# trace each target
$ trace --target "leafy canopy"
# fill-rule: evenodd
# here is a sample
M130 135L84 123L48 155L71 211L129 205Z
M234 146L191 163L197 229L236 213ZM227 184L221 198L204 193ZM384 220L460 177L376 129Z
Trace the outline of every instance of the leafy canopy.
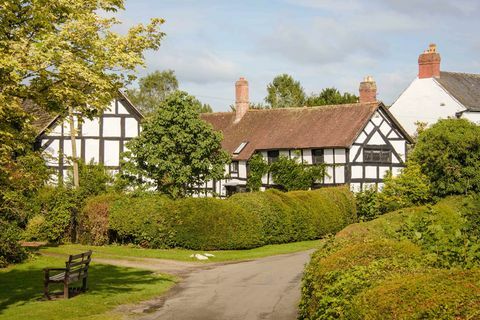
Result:
M331 88L325 88L318 94L313 94L309 96L306 100L305 104L308 106L336 105L338 104L357 103L359 98L356 95L346 92L342 94L335 88L333 87Z
M281 74L283 75L276 76L273 80L267 87L267 96L264 101L272 108L280 108L303 107L305 100L305 93L303 88L299 82L294 80L290 75L286 74Z
M164 101L168 95L178 90L178 80L173 70L166 70L164 71L156 71L147 75L139 80L139 88L135 89L127 90L127 94L131 100L140 110L145 116L149 116L155 111L155 107ZM199 113L209 113L213 111L209 104L203 104L199 103Z
M444 196L452 194L464 194L471 191L476 192L480 192L480 127L465 119L445 119L439 121L431 127L425 130L419 135L417 143L412 153L411 159L420 164L422 173L426 175L432 184L432 189L435 195L440 196Z
M151 114L154 110L154 106L155 106L164 101L167 95L177 90L178 88L178 80L173 70L158 71L158 70L147 75L139 80L139 89L132 89L127 91L127 95L136 107L145 115Z
M150 183L159 191L176 198L186 196L190 188L204 183L210 180L223 178L225 165L229 162L229 155L221 149L222 134L213 130L211 126L199 118L200 103L193 97L184 92L178 91L167 96L163 102L156 106L155 112L144 122L141 134L126 145L130 151L126 153L126 161L122 175L124 179L137 184Z
M152 19L148 25L140 24L129 29L125 35L119 35L110 29L120 22L115 18L105 16L104 12L114 12L124 9L123 0L86 0L80 1L66 0L12 0L3 3L0 13L0 93L8 97L32 98L36 103L63 114L68 106L74 106L78 112L91 116L106 108L121 87L134 78L135 68L144 64L143 52L147 49L157 49L164 34L158 30L163 19Z

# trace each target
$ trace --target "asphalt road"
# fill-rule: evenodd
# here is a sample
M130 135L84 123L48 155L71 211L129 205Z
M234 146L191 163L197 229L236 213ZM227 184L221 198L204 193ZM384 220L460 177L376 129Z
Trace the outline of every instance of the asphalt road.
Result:
M274 256L251 261L215 266L208 269L201 269L193 271L152 309L148 315L144 314L139 318L145 320L185 320L189 319L202 320L208 320L225 319L229 320L270 319L280 320L287 319L292 320L297 318L297 307L300 297L300 284L304 266L308 261L313 250L290 254Z

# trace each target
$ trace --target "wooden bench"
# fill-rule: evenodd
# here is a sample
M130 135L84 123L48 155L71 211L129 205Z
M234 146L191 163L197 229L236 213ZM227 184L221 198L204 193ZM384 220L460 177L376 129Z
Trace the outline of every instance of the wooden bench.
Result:
M91 259L92 251L88 251L77 255L70 255L68 260L65 268L52 268L44 269L44 294L47 299L51 299L48 291L50 283L64 283L64 289L63 294L65 299L69 299L69 285L75 282L82 281L82 285L80 288L76 288L73 290L84 292L87 290L87 286L88 270ZM50 271L60 271L62 272L52 275L50 274Z

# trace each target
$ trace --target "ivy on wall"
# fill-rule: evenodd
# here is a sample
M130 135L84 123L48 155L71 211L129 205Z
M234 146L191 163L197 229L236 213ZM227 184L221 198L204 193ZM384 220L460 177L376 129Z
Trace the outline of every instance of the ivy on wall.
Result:
M280 156L278 161L268 164L263 158L261 154L256 154L249 160L249 174L247 180L247 188L251 191L258 191L262 185L262 177L266 174L271 174L275 184L281 187L287 191L300 190L307 190L313 187L316 181L320 181L326 176L328 176L326 172L326 165L322 163L323 164L308 165L305 161L301 162L296 158L289 158L284 156Z

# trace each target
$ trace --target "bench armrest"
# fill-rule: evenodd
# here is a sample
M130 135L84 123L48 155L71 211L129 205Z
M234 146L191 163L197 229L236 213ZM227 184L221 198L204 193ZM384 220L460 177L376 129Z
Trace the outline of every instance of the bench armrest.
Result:
M65 268L46 268L44 269L43 269L45 277L46 278L48 278L50 273L50 271L61 271L65 272L68 270Z

